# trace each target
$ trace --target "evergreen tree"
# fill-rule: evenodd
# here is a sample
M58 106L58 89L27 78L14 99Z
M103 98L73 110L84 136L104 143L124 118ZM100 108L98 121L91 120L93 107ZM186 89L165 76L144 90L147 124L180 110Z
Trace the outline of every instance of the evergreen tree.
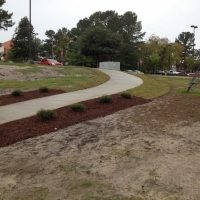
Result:
M14 13L7 13L9 12L2 9L2 5L7 1L3 0L0 0L0 30L2 29L7 30L9 26L10 27L11 27L15 24L11 19L11 18L13 14Z
M13 45L10 51L11 51L10 54L11 59L12 59L16 61L27 61L29 57L29 21L27 17L25 17L21 19L18 26L15 30L15 32L12 39L13 43ZM33 36L34 30L32 25L31 28L31 44L32 56L35 57L36 53L36 43L34 39L34 34Z
M194 38L194 34L189 32L183 32L177 36L179 37L175 39L175 42L179 42L178 43L183 45L185 47L185 51L184 52L183 57L188 57L186 56L192 55L192 50Z
M108 60L112 57L114 61L121 61L121 68L124 69L132 67L137 64L138 58L137 45L141 43L145 33L140 31L142 30L141 22L137 20L137 15L132 12L127 12L123 15L119 15L113 11L109 11L103 12L96 12L89 17L90 18L85 18L77 23L77 27L72 29L68 34L70 39L70 53L75 59L75 54L81 54L85 56L92 56L94 61L94 57L96 57L96 62L104 60ZM112 32L113 36L113 41L110 36ZM117 46L115 41L119 41ZM117 49L114 47L116 45ZM84 39L87 38L87 41ZM79 50L81 47L81 51Z

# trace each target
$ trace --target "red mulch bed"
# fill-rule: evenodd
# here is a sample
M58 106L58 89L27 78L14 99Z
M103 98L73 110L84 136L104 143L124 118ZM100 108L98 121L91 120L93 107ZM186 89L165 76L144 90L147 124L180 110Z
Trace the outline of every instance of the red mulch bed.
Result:
M143 104L150 101L142 98L134 97L130 99L123 98L120 94L112 95L113 99L113 103L99 103L97 99L99 98L80 102L86 106L86 111L83 113L76 112L71 110L69 106L66 106L55 110L57 114L57 118L49 121L42 122L35 116L30 117L10 122L0 125L0 147L2 147L21 141L25 139L34 137L38 136L52 132L56 131L81 122L94 119L99 117L103 117L105 116L130 107Z
M50 96L58 94L65 93L65 91L52 89L48 89L50 90L47 92L40 92L39 90L35 90L26 92L22 92L21 96L16 96L18 97L13 96L10 94L0 96L0 106L8 105L11 104L20 102L29 100L38 98Z

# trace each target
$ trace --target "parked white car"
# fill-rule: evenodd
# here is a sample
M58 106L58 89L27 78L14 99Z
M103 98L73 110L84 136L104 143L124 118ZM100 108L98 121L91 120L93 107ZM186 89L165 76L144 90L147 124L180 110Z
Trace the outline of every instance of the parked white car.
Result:
M144 74L144 73L138 70L133 70L133 73L140 74Z
M180 75L180 72L174 71L175 70L170 70L170 72L169 70L167 74L170 75Z

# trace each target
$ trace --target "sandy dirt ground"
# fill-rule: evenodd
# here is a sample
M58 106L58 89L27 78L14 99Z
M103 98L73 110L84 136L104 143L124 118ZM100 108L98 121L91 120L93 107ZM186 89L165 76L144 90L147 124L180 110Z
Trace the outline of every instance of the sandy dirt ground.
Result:
M143 105L135 106L108 116L88 121L42 136L36 138L28 139L6 147L0 148L0 199L5 200L37 200L41 199L50 200L80 200L98 199L171 200L200 200L200 194L200 119L199 97L188 97L175 95L173 91L168 94Z

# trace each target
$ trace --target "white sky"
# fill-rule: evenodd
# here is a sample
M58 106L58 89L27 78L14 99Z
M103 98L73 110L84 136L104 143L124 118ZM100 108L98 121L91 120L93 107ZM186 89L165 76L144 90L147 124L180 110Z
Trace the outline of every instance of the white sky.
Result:
M193 28L189 27L192 25L198 26L199 28L195 30L195 38L196 48L200 49L200 5L200 0L122 0L124 1L118 0L31 0L32 14L31 20L36 33L39 33L38 37L41 39L45 39L45 31L51 29L56 32L63 27L65 27L70 30L71 28L75 27L79 20L89 16L97 11L102 11L113 10L121 15L128 11L131 11L136 13L138 17L138 21L142 21L142 32L146 32L145 39L154 34L160 37L167 37L173 43L180 33L190 31L188 32L193 32ZM13 20L16 24L7 31L0 30L0 44L11 39L15 29L22 18L26 16L29 18L29 0L6 0L6 3L2 6L3 9L13 13Z

